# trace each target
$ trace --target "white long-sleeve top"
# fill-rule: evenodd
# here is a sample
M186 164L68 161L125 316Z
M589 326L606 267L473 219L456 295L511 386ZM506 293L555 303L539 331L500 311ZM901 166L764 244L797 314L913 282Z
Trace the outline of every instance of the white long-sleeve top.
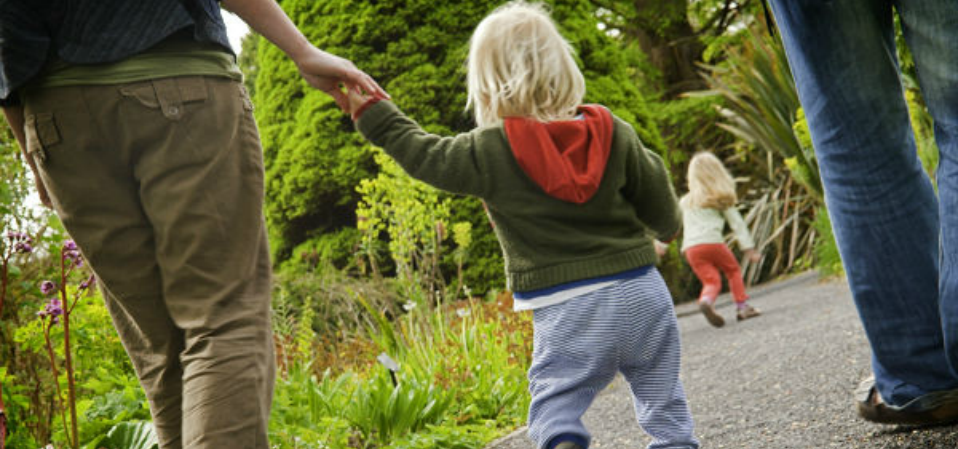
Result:
M708 208L692 207L687 196L681 199L679 203L682 211L683 221L683 239L681 248L683 252L690 247L701 244L724 243L724 229L726 221L732 230L737 241L740 249L745 250L754 248L755 244L749 231L741 215L734 206L724 210Z

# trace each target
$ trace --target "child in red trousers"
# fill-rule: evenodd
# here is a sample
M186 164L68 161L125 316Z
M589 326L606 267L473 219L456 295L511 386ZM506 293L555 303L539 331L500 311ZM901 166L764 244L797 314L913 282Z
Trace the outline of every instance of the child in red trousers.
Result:
M698 300L700 309L710 324L716 327L724 326L724 318L717 313L714 306L716 298L721 291L722 283L720 272L724 273L737 308L736 318L740 321L760 315L759 311L747 303L748 296L746 292L739 264L724 240L723 230L727 222L734 234L739 246L750 261L757 262L761 260L749 231L735 205L737 201L734 181L720 160L712 154L703 152L695 155L689 165L688 174L689 192L680 201L683 217L684 235L681 250L703 286Z

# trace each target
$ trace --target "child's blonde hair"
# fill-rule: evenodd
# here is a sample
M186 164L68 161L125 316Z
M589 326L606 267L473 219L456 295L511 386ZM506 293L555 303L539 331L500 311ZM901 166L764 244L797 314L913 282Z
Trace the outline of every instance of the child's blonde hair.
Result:
M736 204L737 200L735 182L721 161L713 153L701 152L694 155L688 167L688 182L689 192L687 196L692 206L697 207L724 210Z
M563 38L543 5L517 1L512 1L496 9L480 23L472 35L468 60L468 107L473 106L477 123L482 126L498 123L504 117L515 116L530 117L543 121L572 118L585 95L585 80L575 62L571 45Z

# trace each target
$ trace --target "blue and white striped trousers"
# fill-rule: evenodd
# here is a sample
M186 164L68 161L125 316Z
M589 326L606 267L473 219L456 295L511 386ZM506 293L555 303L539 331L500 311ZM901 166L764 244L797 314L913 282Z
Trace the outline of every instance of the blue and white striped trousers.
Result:
M560 303L534 310L534 353L528 375L531 397L528 428L530 438L542 449L548 448L563 440L577 441L587 446L592 438L580 419L598 393L612 381L617 372L621 372L631 387L638 423L653 439L648 449L671 448L697 449L699 445L693 434L693 423L679 374L680 366L680 338L671 297L658 271L653 269L642 275L618 281L614 284Z

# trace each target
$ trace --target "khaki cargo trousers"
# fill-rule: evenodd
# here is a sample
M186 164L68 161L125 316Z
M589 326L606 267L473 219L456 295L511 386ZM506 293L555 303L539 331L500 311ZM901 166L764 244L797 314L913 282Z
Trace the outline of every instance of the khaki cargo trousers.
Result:
M264 183L262 152L249 98L240 83L225 78L190 76L158 79L122 85L61 87L24 93L24 106L28 152L36 162L60 218L97 275L107 307L148 398L161 448L268 448L267 425L273 388L275 366L270 325L270 264L263 213Z

